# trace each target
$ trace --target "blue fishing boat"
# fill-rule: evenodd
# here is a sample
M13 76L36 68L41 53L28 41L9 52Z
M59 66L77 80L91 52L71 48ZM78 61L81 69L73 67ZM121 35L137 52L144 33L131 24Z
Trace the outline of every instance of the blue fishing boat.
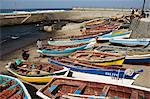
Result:
M95 36L98 37L98 42L105 42L110 40L111 39L116 39L129 38L132 32L132 30L128 31L129 30L118 30L114 31L110 33L99 36ZM79 40L72 40L75 42L87 42L92 41L96 38L95 37L93 38L87 38Z
M21 81L16 78L9 76L5 75L1 75L0 73L0 99L31 99L31 97L27 90Z
M150 39L148 38L144 38L140 39L111 39L108 41L112 44L116 45L129 46L144 46L145 47L149 45L150 43Z
M46 49L41 50L37 50L37 52L43 54L41 55L50 56L67 56L72 53L76 51L81 50L89 49L94 47L95 42L91 42L91 43L77 47L71 48L67 48L63 50L58 50L60 49L56 50L44 50Z
M68 46L75 45L83 43L87 43L91 41L83 41L81 40L80 42L80 40L76 42L77 41L65 41L61 40L59 41L48 41L49 46L50 45L59 46Z
M137 73L144 71L142 70L134 71L129 69L125 70L126 69L120 69L122 68L118 69L114 68L109 69L111 68L104 69L106 68L102 68L98 67L100 68L94 68L97 66L94 66L90 65L91 66L84 64L84 65L77 63L76 64L73 60L72 62L69 58L69 61L68 61L64 59L58 58L60 59L50 59L47 61L51 64L55 64L54 65L66 67L73 71L82 73L87 74L92 74L90 75L94 74L95 76L98 75L108 76L118 78L132 79L136 79L139 74Z
M99 37L98 36L98 41L101 41L99 42L104 41L109 41L111 39L125 39L129 38L132 32L132 30L128 31L129 30L118 30L114 31L108 34L103 35Z
M146 65L150 65L150 49L136 48L126 47L122 47L108 46L100 46L94 50L97 52L107 52L111 53L109 52L113 53L124 54L126 55L124 63L127 64L136 64L140 65L138 64Z

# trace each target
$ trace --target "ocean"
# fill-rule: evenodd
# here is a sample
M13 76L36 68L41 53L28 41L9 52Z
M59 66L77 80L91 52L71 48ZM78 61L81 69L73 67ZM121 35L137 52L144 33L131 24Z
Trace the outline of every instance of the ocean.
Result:
M0 9L0 15L2 13L6 14L4 13L9 13L22 12L37 12L50 11L61 11L72 10L72 8L55 8L47 9L49 8L45 9Z

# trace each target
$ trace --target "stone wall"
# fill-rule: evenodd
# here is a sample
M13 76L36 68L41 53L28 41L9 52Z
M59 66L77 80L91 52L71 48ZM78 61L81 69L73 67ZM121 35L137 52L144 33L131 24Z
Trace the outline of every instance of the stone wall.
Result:
M131 24L130 29L133 30L131 37L132 38L150 38L150 16L149 18L135 19L133 20Z
M70 20L75 21L85 19L90 19L98 17L102 17L115 16L120 16L129 14L131 12L124 10L126 11L122 10L96 10L92 11L80 10L70 10L72 11L57 12L43 13L31 14L31 17L27 19L24 23L24 24L29 23L37 22L47 20ZM22 21L27 17L20 17L26 15L24 14L16 14L14 15L0 15L0 26L14 25L18 24L22 24Z

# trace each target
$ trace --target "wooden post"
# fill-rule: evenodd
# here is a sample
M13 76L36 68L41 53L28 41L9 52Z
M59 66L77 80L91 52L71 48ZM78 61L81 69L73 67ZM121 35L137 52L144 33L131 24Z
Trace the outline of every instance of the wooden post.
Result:
M145 3L146 0L144 0L142 8L141 12L142 11L143 12L144 11Z

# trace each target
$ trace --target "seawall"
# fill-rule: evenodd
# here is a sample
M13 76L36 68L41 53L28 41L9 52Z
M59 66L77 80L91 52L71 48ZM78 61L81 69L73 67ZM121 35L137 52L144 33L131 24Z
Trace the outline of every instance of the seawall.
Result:
M130 29L133 30L131 37L132 38L150 38L150 16L149 18L135 19L133 20L131 24Z
M131 12L128 10L119 9L121 10L104 9L96 9L92 10L91 8L91 10L87 9L73 9L73 10L61 12L56 12L42 13L20 14L6 14L0 15L0 26L14 25L19 24L24 24L43 21L49 20L47 21L60 20L69 20L74 21L90 19L98 17L102 17L115 16L120 16L129 14Z

